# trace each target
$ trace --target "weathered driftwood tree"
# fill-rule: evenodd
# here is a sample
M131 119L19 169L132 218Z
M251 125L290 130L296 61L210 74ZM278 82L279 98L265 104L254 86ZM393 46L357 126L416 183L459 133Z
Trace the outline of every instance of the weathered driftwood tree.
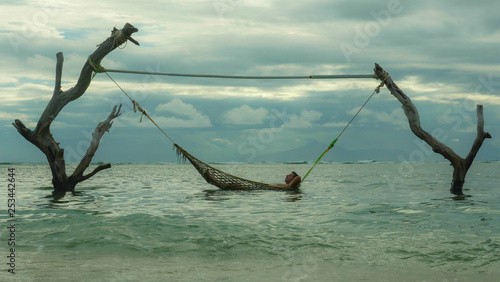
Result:
M121 105L119 107L115 106L107 119L99 123L92 135L91 143L88 149L73 173L69 176L67 175L64 154L64 149L59 148L59 143L55 141L50 131L50 126L59 113L68 103L77 99L83 95L89 86L91 81L95 65L99 65L103 58L117 47L124 43L129 39L137 44L136 41L130 38L131 34L139 30L127 23L121 30L114 28L110 37L100 44L94 52L89 56L89 60L85 63L81 71L77 84L73 87L65 91L61 91L61 83L63 62L64 58L60 51L57 55L55 86L53 95L47 106L41 116L34 130L28 129L20 120L16 119L13 125L24 138L39 148L46 156L50 166L52 174L52 184L56 193L63 193L67 191L73 191L76 185L81 182L90 178L100 171L111 167L110 163L97 166L91 173L84 175L85 170L88 168L104 133L110 129L112 125L112 120L120 115Z
M471 166L476 155L483 143L484 139L492 137L489 133L484 131L484 126L483 105L477 105L477 136L473 144L471 149L466 158L461 157L450 148L435 138L430 134L421 128L419 115L417 109L414 105L409 97L405 95L403 91L397 86L380 65L375 64L375 72L378 78L385 81L386 87L390 90L391 94L397 98L400 102L408 119L411 130L415 135L430 145L433 151L440 154L450 162L454 169L450 192L456 195L463 195L463 187L467 171Z

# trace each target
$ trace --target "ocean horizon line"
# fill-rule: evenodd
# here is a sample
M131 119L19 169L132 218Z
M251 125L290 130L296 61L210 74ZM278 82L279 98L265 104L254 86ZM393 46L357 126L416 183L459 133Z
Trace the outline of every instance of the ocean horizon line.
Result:
M321 161L317 164L382 164L407 163L415 164L426 163L450 163L446 160L434 161L381 161L377 160L367 159L368 160L345 161ZM254 164L314 164L314 160L300 160L296 161L260 161L252 162L230 161L218 161L206 162L207 164L216 165L231 165ZM131 161L127 162L106 162L99 161L95 162L92 162L91 165L109 164L113 165L136 164L159 164L157 165L166 164L190 164L185 162L172 161L158 162L142 162L144 161L136 162ZM50 165L46 162L0 162L0 165ZM483 161L475 161L475 163L499 163L500 160L485 160ZM79 164L76 162L68 162L67 165L74 165Z

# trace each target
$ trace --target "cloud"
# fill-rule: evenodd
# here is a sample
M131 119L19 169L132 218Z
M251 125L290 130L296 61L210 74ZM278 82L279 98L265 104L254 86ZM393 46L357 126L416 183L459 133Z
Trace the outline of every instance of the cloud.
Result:
M235 145L230 141L228 139L214 138L210 140L215 144L217 144L233 146Z
M151 117L162 129L169 128L208 128L212 127L212 125L209 117L201 114L197 113L192 116L188 118L168 117L156 115L152 115ZM115 120L116 127L141 127L156 128L156 126L152 123L145 117L142 117L142 122L139 122L139 118L135 115L131 114L132 115L124 115L120 117L116 122Z
M165 128L205 128L212 127L209 117L201 114L200 113L196 113L188 119L182 119L174 117L166 117L160 116L153 118L159 125L160 127Z
M269 111L261 107L257 109L254 109L247 105L240 106L242 107L232 109L226 112L223 116L224 122L228 124L241 125L254 125L263 124L264 120L269 116Z
M500 105L500 97L493 95L488 95L476 93L477 94L467 93L458 93L453 95L439 94L434 95L430 96L422 96L414 98L413 100L418 101L427 101L435 103L452 104L456 104L465 103L464 100L468 100L467 104L474 103L496 105Z
M367 123L371 124L376 123L386 123L396 125L402 129L406 129L408 123L407 118L404 114L403 110L399 108L393 110L390 113L382 111L375 111L365 108L359 113L358 118L361 116L364 119L360 119L357 123ZM359 107L356 107L346 112L350 115L354 116L359 109Z
M194 106L183 102L182 100L175 98L170 102L165 104L161 104L156 107L156 112L168 112L182 117L168 116L168 117L157 114L152 116L152 118L161 128L202 128L211 127L212 125L209 117L198 112ZM127 116L121 120L128 125L132 125L138 126L137 120L137 116ZM151 123L147 121L145 126L151 127L155 125ZM143 118L144 121L147 118Z
M0 111L0 120L4 120L13 121L14 119L27 120L29 119L29 116L25 114L21 113L9 113L4 111Z
M161 111L165 111L184 116L193 116L197 114L197 110L191 104L187 104L183 102L180 99L176 98L170 102L165 104L161 104L156 107L157 112Z
M44 1L33 6L25 1L12 1L0 5L5 15L0 31L7 38L0 43L0 57L6 67L0 70L0 121L11 128L9 115L21 118L25 123L34 124L51 98L54 83L55 53L64 51L63 90L73 87L92 49L106 38L114 26L120 29L126 19L140 30L132 36L142 45L125 44L105 57L102 64L109 69L115 69L180 73L253 75L372 74L373 62L379 62L419 109L424 126L442 115L452 118L457 112L446 113L446 109L484 103L487 126L498 123L500 116L494 108L500 104L498 70L500 60L497 56L499 37L497 13L500 1L484 0L478 6L474 2L454 1L401 1L401 12L391 14L389 19L379 19L388 8L388 4L365 0L360 2L316 0L306 1L149 1L125 4L115 0L101 2L90 0L83 2ZM379 83L373 79L317 80L226 80L109 73L165 129L187 142L202 134L209 134L213 143L221 146L255 125L254 129L274 120L270 109L286 107L287 111L275 123L277 129L314 128L309 130L284 130L275 135L276 140L285 133L304 140L319 136L314 127L344 127L361 104ZM109 105L124 103L123 115L115 120L116 127L127 126L133 136L142 127L155 127L146 119L139 123L139 114L129 116L130 102L104 74L99 74L93 80L85 95L70 104L58 118L62 126L77 126L80 120L92 120ZM349 130L353 134L364 125L368 127L407 128L407 120L397 100L384 88L365 108ZM350 44L358 50L348 61L341 48L342 44ZM475 109L468 110L472 117L472 124L463 122L460 131L471 131L475 122ZM170 128L203 128L187 138L181 129L179 134ZM89 10L98 4L100 8L99 16L78 12ZM66 114L80 108L86 109L78 118ZM387 143L383 141L372 145L378 148L387 149ZM28 144L20 142L18 152L22 153ZM498 142L493 138L487 142L498 148ZM290 144L282 142L279 149L286 150ZM224 11L213 5L224 2ZM393 133L383 131L384 137L391 138ZM457 126L459 122L452 120L448 125ZM13 149L6 146L0 155ZM335 118L330 117L331 109L335 109ZM213 119L225 121L212 124ZM0 139L7 136L3 130ZM214 152L204 154L215 156Z
M331 121L333 122L328 122L323 124L323 126L328 127L345 127L347 124L347 122L335 122Z
M0 124L4 127L11 127L12 129L12 124L16 118L22 121L24 125L28 127L29 128L33 128L36 126L37 122L33 121L36 119L24 113L14 112L8 112L0 111Z
M28 57L26 60L26 63L31 66L31 67L39 70L46 71L49 73L51 72L49 71L53 71L54 67L56 64L55 59L55 55L53 58L49 58L38 54L36 54L32 57Z
M394 109L391 113L383 112L374 113L374 117L376 122L383 122L391 124L397 125L401 128L408 128L408 121L402 109Z
M313 110L302 110L301 114L300 115L292 114L288 116L289 120L283 126L287 128L306 128L313 127L313 122L320 120L323 114L317 111Z

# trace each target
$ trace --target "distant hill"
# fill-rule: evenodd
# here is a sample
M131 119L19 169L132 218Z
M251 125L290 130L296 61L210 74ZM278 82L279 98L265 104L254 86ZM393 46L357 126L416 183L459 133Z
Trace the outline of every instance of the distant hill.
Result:
M344 143L338 144L327 153L322 160L328 162L355 162L369 160L373 160L382 162L387 161L400 161L401 157L405 161L411 161L408 157L419 154L412 154L417 150L422 150L413 144L409 144L405 150L389 148L385 149L374 149L370 148L362 149L349 149L350 143ZM279 152L265 153L259 152L251 162L313 162L322 154L329 144L312 141L302 146L294 149ZM239 154L232 151L230 152L222 150L221 151L213 150L212 157L206 157L219 162L247 162L248 155ZM495 150L494 146L485 142L475 161L481 161L496 160L500 159L500 153ZM440 155L426 151L425 159L424 161L434 162L435 161L447 161ZM206 152L197 152L194 149L191 153L196 156L206 154ZM492 154L488 152L496 152ZM458 153L463 155L463 152Z
M261 154L256 157L256 161L277 162L295 162L308 161L313 162L322 154L329 144L325 144L315 141L311 141L305 145L294 149L265 155ZM392 161L397 159L392 150L372 150L368 149L358 150L347 150L341 145L337 145L327 153L322 160L325 161L341 162L350 161L370 160L387 161Z

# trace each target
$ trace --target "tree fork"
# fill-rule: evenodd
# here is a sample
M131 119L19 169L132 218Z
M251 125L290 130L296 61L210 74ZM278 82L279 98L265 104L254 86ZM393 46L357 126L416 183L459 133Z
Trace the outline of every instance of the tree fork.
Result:
M98 124L93 134L91 143L86 153L71 176L67 177L64 155L64 149L59 148L59 143L55 141L50 131L50 126L60 112L68 103L77 99L83 95L89 86L92 79L92 73L95 71L90 62L98 65L105 56L122 44L129 40L138 45L137 41L130 37L134 33L139 30L127 22L121 30L113 28L111 36L101 43L85 63L75 86L65 91L61 91L62 71L64 59L62 52L57 53L55 83L53 95L42 114L34 130L28 129L18 118L14 121L13 125L24 138L39 148L46 156L50 166L52 175L52 184L56 193L63 193L67 191L73 191L76 185L81 182L90 178L100 171L111 167L111 164L100 165L87 175L83 174L90 164L93 157L98 147L103 134L111 128L112 124L112 120L120 115L121 105L117 110L117 106L114 107L111 113L106 120Z
M434 152L440 154L450 162L454 169L452 182L451 183L450 192L456 195L463 195L463 186L465 182L465 176L482 144L485 138L492 138L489 133L484 131L484 126L483 105L477 105L477 136L467 157L463 159L450 148L438 140L421 128L419 115L417 109L414 105L411 100L394 82L384 69L376 63L374 70L378 79L385 80L385 84L393 96L395 96L401 103L409 122L410 128L415 135L430 145Z

